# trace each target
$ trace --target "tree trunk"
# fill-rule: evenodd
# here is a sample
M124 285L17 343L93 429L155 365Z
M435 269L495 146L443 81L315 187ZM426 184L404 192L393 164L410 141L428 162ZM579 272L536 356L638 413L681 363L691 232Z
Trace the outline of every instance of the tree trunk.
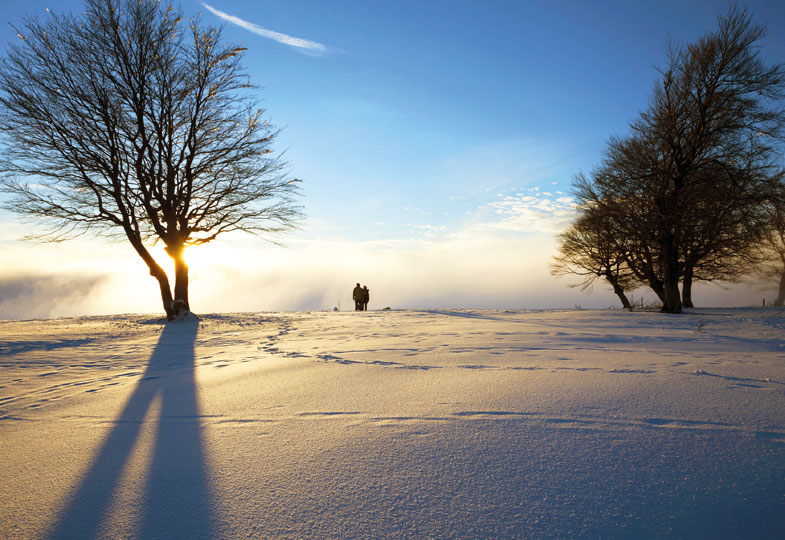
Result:
M150 274L158 280L164 309L167 316L167 320L173 320L175 315L173 304L174 304L169 283L168 277L163 269L156 264L158 270L150 269Z
M174 300L180 304L179 308L190 311L190 306L188 296L188 268L184 256L185 250L184 246L175 246L166 248L167 252L174 261L175 273Z
M678 314L682 312L682 308L681 297L679 289L679 256L677 244L675 240L674 235L670 230L663 235L661 249L661 258L663 266L663 305L660 311L664 313Z
M148 267L150 274L158 281L163 305L168 320L174 320L173 300L169 280L164 269L160 267L141 242L133 238L129 235L132 245Z
M625 253L624 260L627 266L633 273L637 279L647 284L656 295L660 301L664 304L664 291L663 282L659 278L653 267L653 260L649 257L642 259L633 259Z
M681 296L679 291L680 267L679 262L680 248L678 239L679 209L679 196L683 180L679 178L673 178L663 184L661 191L656 198L656 205L659 216L657 227L659 263L662 273L662 283L663 287L661 299L663 304L659 312L677 314L682 312Z
M606 272L605 276L607 281L612 285L614 292L618 297L623 305L624 309L631 310L632 307L629 301L624 292L624 289L618 284L618 280L613 276L611 272Z
M175 300L182 300L186 309L190 312L190 306L188 296L188 267L185 262L183 257L174 260L175 264L175 279L174 296Z
M665 296L663 283L658 280L653 281L649 281L649 285L651 289L656 295L657 297L664 306L665 302Z
M774 302L773 306L783 306L785 303L785 268L783 268L780 277L779 288L778 295Z
M678 278L673 278L671 275L665 282L663 301L663 305L660 311L664 313L678 314L682 313L682 304L678 284Z
M693 270L692 266L685 265L683 278L682 279L682 304L684 308L693 308L694 306L691 296L692 289L693 275Z

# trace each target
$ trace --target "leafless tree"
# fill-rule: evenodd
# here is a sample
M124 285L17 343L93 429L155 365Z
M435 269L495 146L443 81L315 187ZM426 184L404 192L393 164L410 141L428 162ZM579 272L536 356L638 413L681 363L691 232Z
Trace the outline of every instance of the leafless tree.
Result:
M776 192L775 188L780 178L779 174L751 177L751 173L731 164L720 167L707 166L694 174L692 182L682 190L674 208L678 235L677 270L681 285L681 299L684 307L692 307L692 283L700 281L736 281L749 273L755 260L755 247L767 225L765 210ZM657 203L662 194L660 162L649 141L635 136L612 139L606 149L606 160L593 173L590 181L585 179L577 185L580 196L586 200L594 200L595 207L613 218L617 235L628 243L626 264L630 270L656 293L664 306L666 302L666 266L663 254L661 228L663 216Z
M758 259L757 245L768 229L767 209L774 195L778 175L753 178L746 177L747 171L729 165L715 170L708 166L701 172L708 177L693 184L699 193L686 193L684 197L689 203L684 213L681 241L679 245L682 281L682 302L684 307L694 307L691 294L693 282L703 281L708 282L718 281L731 282L740 280L754 268Z
M648 285L664 304L664 283L656 233L657 213L653 211L654 194L651 188L651 178L656 175L645 144L634 137L619 138L613 137L605 147L605 158L602 164L594 170L589 178L578 176L574 184L576 196L581 203L591 205L595 212L605 216L613 226L613 234L616 242L625 246L620 252L628 269L639 282Z
M754 213L749 209L760 208L771 195L773 187L782 179L778 151L785 124L782 101L785 96L785 65L768 66L761 57L759 43L765 32L763 27L753 22L749 14L733 6L719 21L718 29L687 46L672 46L669 51L668 64L661 72L663 78L655 88L649 107L632 125L633 136L646 147L653 174L650 179L655 189L654 206L659 218L656 229L663 279L663 312L679 313L682 305L678 284L685 271L683 256L686 236L690 234L690 217L701 210L700 201L725 202L731 199L734 213L741 216ZM743 225L752 233L758 233L753 219ZM718 243L715 249L726 250L729 246Z
M687 47L670 47L668 63L653 93L649 107L632 122L630 135L611 138L605 149L603 163L587 178L579 177L575 185L580 204L590 204L613 224L617 242L625 242L625 263L630 272L659 296L663 312L680 313L683 305L692 306L691 292L693 281L734 280L751 271L755 244L759 242L766 228L765 208L775 199L783 181L781 154L785 120L781 102L785 96L785 65L766 66L760 56L758 43L765 30L754 23L748 14L733 7L727 15L719 19L719 28Z
M603 279L610 285L625 309L632 309L625 292L638 287L641 283L630 270L626 263L629 247L626 240L619 234L612 217L590 201L583 200L579 207L579 215L567 230L557 236L558 246L558 254L554 256L551 265L551 274L557 276L578 276L582 280L573 286L579 287L583 290L591 289L598 280Z
M298 181L287 177L284 164L270 149L278 132L266 122L240 62L244 49L223 42L220 29L201 26L197 17L185 23L177 10L153 0L86 0L84 15L47 15L44 20L28 17L17 29L20 42L11 46L0 64L0 129L4 150L0 165L2 188L11 196L5 207L50 226L44 240L58 241L89 232L127 240L144 261L159 285L164 309L170 319L181 306L190 311L188 296L188 271L183 250L188 246L208 243L224 233L240 230L269 237L294 227L301 211L295 203ZM174 262L175 280L173 292L166 272L151 255L148 246L160 240Z

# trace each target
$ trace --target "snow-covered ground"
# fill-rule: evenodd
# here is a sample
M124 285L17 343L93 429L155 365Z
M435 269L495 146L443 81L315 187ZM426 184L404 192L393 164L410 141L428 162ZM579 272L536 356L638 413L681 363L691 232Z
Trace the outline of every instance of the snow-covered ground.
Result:
M785 527L785 311L773 309L705 309L679 316L615 311L422 311L316 312L206 315L198 322L164 323L148 315L0 322L0 538L316 538L321 539L440 538L783 538Z

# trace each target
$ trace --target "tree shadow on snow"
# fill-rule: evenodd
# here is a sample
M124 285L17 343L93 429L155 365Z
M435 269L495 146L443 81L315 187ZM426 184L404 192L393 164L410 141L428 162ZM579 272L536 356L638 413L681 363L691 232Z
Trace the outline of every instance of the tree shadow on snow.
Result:
M147 457L147 473L141 488L143 493L133 493L141 505L138 523L127 523L123 525L136 530L122 530L123 534L131 537L180 539L213 538L212 517L194 370L194 344L199 323L181 322L167 324L164 328L144 374L116 421L115 425L96 454L89 469L59 518L49 538L56 539L92 538L106 536L105 525L120 479L142 430L146 414L154 403L160 404L160 414L157 421L151 455Z

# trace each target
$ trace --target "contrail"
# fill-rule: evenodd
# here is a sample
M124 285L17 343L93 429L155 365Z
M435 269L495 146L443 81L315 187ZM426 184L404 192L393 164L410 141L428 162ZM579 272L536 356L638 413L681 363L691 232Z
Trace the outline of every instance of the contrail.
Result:
M282 33L267 29L216 9L205 3L201 4L213 14L226 21L232 23L263 37L277 41L286 45L294 47L308 54L321 55L327 51L327 47L323 44L305 39L295 37Z

